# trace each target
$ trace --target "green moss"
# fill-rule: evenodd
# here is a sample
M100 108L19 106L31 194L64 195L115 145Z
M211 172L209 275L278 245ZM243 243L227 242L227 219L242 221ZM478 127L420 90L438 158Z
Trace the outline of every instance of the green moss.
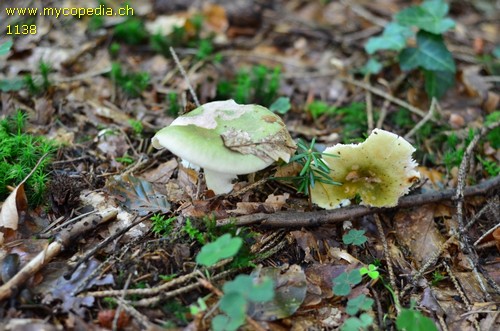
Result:
M56 145L43 137L32 135L24 132L26 121L26 115L18 110L15 115L0 120L0 163L0 201L6 199L10 192L6 186L17 186L30 172L36 165L39 160L43 155L48 154L46 158L42 160L38 168L26 182L25 188L30 206L36 206L42 203L45 195L48 178L48 167L52 157L56 149Z

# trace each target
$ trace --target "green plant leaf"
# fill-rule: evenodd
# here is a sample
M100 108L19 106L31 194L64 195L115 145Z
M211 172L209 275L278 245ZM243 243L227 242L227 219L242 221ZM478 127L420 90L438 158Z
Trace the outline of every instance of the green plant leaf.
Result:
M211 322L213 331L236 331L244 322L244 316L242 321L235 319L230 318L229 316L223 315L218 315L213 318Z
M423 316L421 312L416 310L410 309L402 309L402 310L398 317L396 321L396 325L398 330L414 331L436 331L438 330L434 322L430 318Z
M445 71L434 71L424 70L425 84L425 90L428 96L435 97L439 99L445 94L448 89L454 86L455 82L455 75L453 72Z
M368 329L373 322L373 317L365 313L359 316L359 318L355 317L350 318L345 321L341 328L341 331L353 331L368 330Z
M367 237L363 234L365 234L365 230L361 230L351 229L349 232L342 237L343 243L347 245L352 244L359 246L363 245L367 240Z
M0 45L0 56L6 55L10 50L13 44L13 41L11 40L9 40L1 44Z
M239 320L243 319L244 320L246 312L247 304L248 304L246 299L241 293L235 292L231 292L227 293L225 292L223 297L221 298L219 308L224 312L232 319Z
M364 267L363 267L359 269L361 277L362 275L368 274L369 277L375 280L379 278L380 274L377 270L377 268L375 265L371 264L369 264L368 268Z
M345 272L341 274L335 278L333 280L334 285L332 290L335 295L342 296L347 296L351 290L351 286L356 285L360 283L362 279L359 269L355 269L350 272Z
M497 45L493 50L492 52L493 56L494 56L498 59L500 59L500 45Z
M377 37L371 37L365 45L365 49L368 54L372 54L379 50L392 50L399 51L403 49L406 45L406 38L413 36L412 30L408 27L406 27L395 22L390 22L392 23L387 24L381 36Z
M452 19L443 17L448 13L449 7L447 3L441 0L431 0L429 1L425 1L422 5L410 7L401 11L395 15L395 19L401 24L407 26L415 26L425 31L436 34L440 34L454 27L455 23Z
M238 252L242 245L242 239L238 237L232 238L231 234L225 234L212 243L207 244L203 246L200 252L196 257L196 262L202 265L211 266L223 259L229 258L235 256Z
M346 311L351 316L355 315L360 311L365 311L370 310L374 302L374 300L370 298L363 294L360 295L350 300L349 300L347 304Z
M360 275L359 269L354 269L348 273L348 275L347 279L350 284L355 285L359 284L361 282L362 278L361 273Z
M279 97L276 101L271 104L269 108L271 111L282 115L287 113L291 108L290 99L287 97Z
M230 282L226 282L223 287L224 293L237 293L243 296L244 298L254 302L265 302L273 299L274 295L274 285L273 281L269 278L265 278L259 283L255 283L253 277L248 275L238 275L234 280Z
M360 70L363 74L378 74L382 69L383 68L382 63L381 63L377 60L373 58L370 58L367 62Z
M13 91L18 91L24 88L25 86L25 80L21 78L14 78L12 79L1 79L0 82L0 91L6 92Z
M410 70L421 67L427 70L436 71L441 71L456 72L455 64L452 55L446 47L441 36L423 31L419 31L417 35L417 48L405 48L399 55L399 61L402 70Z

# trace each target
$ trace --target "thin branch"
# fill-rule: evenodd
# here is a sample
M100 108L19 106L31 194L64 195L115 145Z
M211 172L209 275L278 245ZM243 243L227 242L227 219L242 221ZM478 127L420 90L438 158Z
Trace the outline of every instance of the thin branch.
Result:
M407 140L413 136L422 126L430 120L431 120L434 115L436 112L437 107L439 107L438 103L436 98L432 98L432 100L430 108L426 115L403 137Z
M371 214L383 212L391 209L373 208L362 206L352 206L348 207L331 210L325 210L309 212L281 212L270 214L260 213L242 216L235 218L222 219L217 221L217 225L220 226L235 222L236 226L245 226L259 224L269 227L293 227L316 226L333 223L337 223ZM438 192L429 192L402 197L399 202L397 208L405 208L452 199L455 194L455 189L449 189ZM468 197L479 195L483 195L494 189L500 188L500 175L473 186L467 187L464 191L464 196Z
M169 49L172 56L175 62L185 81L192 96L194 102L197 107L200 107L200 103L192 86L186 72L183 67L179 60L175 51L171 46Z

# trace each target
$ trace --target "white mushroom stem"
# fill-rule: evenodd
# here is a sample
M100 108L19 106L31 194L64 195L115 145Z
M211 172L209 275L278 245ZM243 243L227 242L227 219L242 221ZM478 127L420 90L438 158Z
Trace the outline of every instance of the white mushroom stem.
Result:
M237 178L236 174L231 174L225 173L204 169L204 173L207 187L214 191L215 194L225 194L230 192L233 188L232 180Z

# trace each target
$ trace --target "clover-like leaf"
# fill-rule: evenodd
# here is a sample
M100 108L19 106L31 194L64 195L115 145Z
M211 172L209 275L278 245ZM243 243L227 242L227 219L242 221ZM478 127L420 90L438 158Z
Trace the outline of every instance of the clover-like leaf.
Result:
M371 264L367 267L369 268L364 267L360 268L359 271L361 276L365 275L366 274L371 278L375 280L376 279L378 279L380 275L378 271L376 266L372 264Z
M271 279L266 277L259 282L255 282L252 276L248 275L238 275L234 280L230 282L226 282L223 287L224 293L238 293L242 295L245 299L255 302L265 302L271 300L274 296L274 284Z
M351 287L360 283L362 278L358 268L349 272L345 272L333 279L334 286L333 286L332 290L335 295L342 296L346 296L351 292Z
M196 257L196 262L202 265L207 266L211 266L223 259L229 258L235 256L238 252L242 245L242 239L238 237L233 238L230 234L225 234L212 243L207 244L203 246L200 252Z
M367 240L367 237L363 234L365 234L365 230L361 230L351 229L349 232L342 237L343 243L347 245L352 244L359 246L363 245Z
M360 295L350 300L349 300L347 304L346 311L350 316L355 315L360 311L365 311L370 310L374 302L374 300L370 298L363 294Z

